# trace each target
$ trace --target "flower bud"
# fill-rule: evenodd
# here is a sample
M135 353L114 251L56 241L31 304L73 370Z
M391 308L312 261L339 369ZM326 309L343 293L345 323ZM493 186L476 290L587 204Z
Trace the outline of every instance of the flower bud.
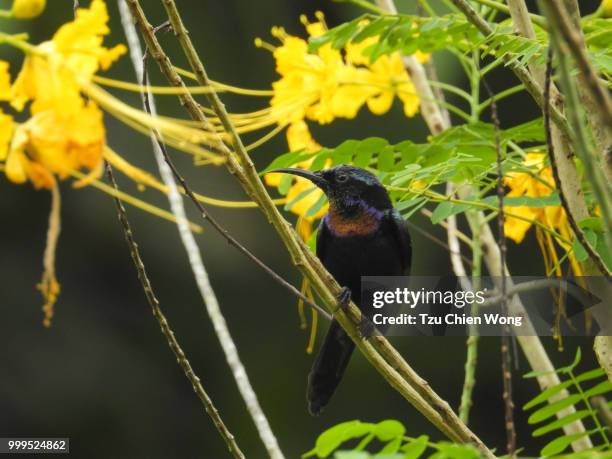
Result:
M28 19L33 18L41 14L45 8L46 0L14 0L12 7L12 15L19 19Z

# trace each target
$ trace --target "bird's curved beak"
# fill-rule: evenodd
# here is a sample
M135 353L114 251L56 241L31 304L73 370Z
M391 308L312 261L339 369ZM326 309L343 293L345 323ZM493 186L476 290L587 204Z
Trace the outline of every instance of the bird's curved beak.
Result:
M315 172L303 169L297 168L280 168L271 170L267 173L283 173L290 174L298 176L305 178L309 180L314 184L325 192L327 191L329 183L323 176L320 171L315 171Z

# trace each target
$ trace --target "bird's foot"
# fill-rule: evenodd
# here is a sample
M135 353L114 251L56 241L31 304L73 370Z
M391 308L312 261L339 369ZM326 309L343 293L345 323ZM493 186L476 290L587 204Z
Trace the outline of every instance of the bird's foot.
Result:
M345 311L349 304L351 299L351 290L345 286L341 290L337 297L337 304L335 309L334 314L340 309Z
M358 326L357 329L362 339L366 339L371 337L377 333L377 329L373 322L367 317L363 317Z

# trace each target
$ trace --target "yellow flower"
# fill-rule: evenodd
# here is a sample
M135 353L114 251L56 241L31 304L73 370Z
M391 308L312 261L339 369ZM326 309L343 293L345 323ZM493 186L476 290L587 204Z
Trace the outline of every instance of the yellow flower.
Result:
M120 56L127 51L122 44L109 49L102 45L104 37L110 32L107 25L109 17L105 3L101 0L93 0L89 9L79 8L75 19L61 27L54 35L52 40L44 42L36 47L36 52L27 56L22 69L13 86L12 103L17 110L22 110L26 102L33 99L32 114L47 109L58 109L70 111L80 104L80 87L83 82L91 80L92 76L100 69L105 70Z
M347 60L353 64L366 66L369 70L363 83L371 88L371 93L368 97L367 104L371 112L377 115L384 114L391 108L395 95L404 103L404 114L408 117L413 117L419 110L419 99L416 94L414 85L404 66L402 58L399 52L381 56L372 63L363 53L365 49L373 45L378 41L378 37L371 37L358 44L349 43L346 48ZM426 61L429 56L418 51L416 57L421 62Z
M66 113L49 110L39 113L23 124L17 127L8 157L6 172L8 178L15 183L22 183L29 179L36 188L51 188L54 183L53 175L57 175L61 180L70 176L72 172L85 168L92 170L98 169L102 162L105 132L101 112L93 102L89 101L79 109L71 113Z
M281 79L273 83L274 95L270 102L275 114L279 120L288 119L294 121L307 117L322 124L331 122L335 116L331 108L331 101L338 86L338 72L344 65L340 52L328 46L323 47L317 54L308 54L308 45L306 41L300 38L287 35L283 29L276 28L272 31L283 43L274 50L277 72L281 75Z
M73 172L84 168L94 171L100 171L105 142L105 132L102 112L94 101L85 99L81 93L83 83L89 81L98 70L107 68L126 50L122 45L109 49L102 45L104 36L110 32L107 26L108 15L105 3L101 0L93 0L89 9L79 8L76 19L64 25L56 32L51 41L43 42L31 53L27 55L22 68L10 92L11 103L16 110L23 110L27 102L32 101L30 108L31 118L15 128L13 138L6 159L6 175L13 182L22 183L29 179L36 188L52 188L55 182L54 175L64 180ZM0 65L0 90L7 85Z
M279 122L293 122L306 118L322 124L330 123L337 117L353 119L366 102L372 112L379 115L387 112L392 104L394 97L398 96L404 105L404 113L410 117L417 113L419 106L419 100L415 93L415 88L405 68L399 52L383 56L370 65L368 58L363 55L363 50L377 42L379 37L372 37L358 44L349 43L345 49L345 58L340 50L334 49L329 43L322 46L314 53L309 53L306 40L287 34L283 28L275 27L271 33L281 41L281 45L272 49L276 64L276 70L282 77L272 85L274 94L271 100L272 114ZM301 19L310 37L318 37L326 31L322 16L318 14L319 21L310 23L303 17ZM416 57L423 62L429 56L419 52ZM265 46L259 41L260 46Z
M570 241L575 237L569 225L565 211L561 206L549 206L537 208L524 206L512 207L512 214L534 221L537 221L556 231L562 239L554 238L551 234L536 226L536 237L542 253L547 273L558 275L562 275L561 262L562 260L557 253L555 242L568 254L569 264L571 270L576 277L584 274L572 250ZM551 168L544 165L545 155L538 152L529 153L522 164L532 169L537 178L528 173L518 172L509 173L504 182L510 189L507 197L519 197L523 196L538 197L545 197L551 195L555 190L555 183ZM504 227L506 236L518 243L523 241L527 232L531 227L533 223L512 217L507 217Z
M10 81L9 67L9 63L0 59L0 101L6 101L10 99L11 86Z
M612 17L612 0L603 0L600 7L601 11L604 18L608 18Z
M544 167L545 154L534 152L527 155L523 165L534 169L540 180L533 177L529 173L517 172L510 173L505 179L505 183L510 189L507 197L519 197L523 196L536 197L542 197L549 196L554 191L554 183L551 167ZM550 206L542 208L523 206L512 207L512 213L533 220L538 220L554 228L558 228L566 223L564 213L562 218L556 213L564 211L558 206ZM505 224L506 236L518 243L521 243L532 224L523 220L508 217Z
M415 87L406 70L399 54L383 55L370 66L372 73L370 81L374 84L387 89L380 89L380 93L376 96L368 99L368 106L372 113L379 115L386 113L391 107L395 94L403 102L404 114L408 117L412 117L418 112L419 106L419 99L416 93Z
M4 114L0 108L0 161L5 161L8 153L9 144L11 140L13 132L13 119L10 115Z
M28 19L33 18L39 15L45 10L46 0L14 0L12 7L12 15L19 19Z

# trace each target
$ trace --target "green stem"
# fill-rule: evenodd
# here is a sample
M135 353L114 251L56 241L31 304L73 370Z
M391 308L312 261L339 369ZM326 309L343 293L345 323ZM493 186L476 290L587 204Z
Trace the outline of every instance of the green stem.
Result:
M454 94L460 96L468 102L472 101L471 100L471 95L467 92L451 84L446 83L436 80L428 80L429 84L433 87L437 87Z
M335 3L346 3L353 4L360 7L364 9L380 15L384 15L386 13L375 5L365 0L331 0Z
M502 3L491 0L473 0L476 2L482 4L509 15L510 13L508 6ZM537 24L537 25L546 30L547 26L546 20L544 17L534 14L528 14L533 23Z
M479 64L480 54L478 50L474 50L472 53L472 70L470 76L470 83L471 95L470 99L471 123L475 123L479 121L480 117L480 81Z
M467 352L465 365L464 367L465 375L459 411L460 418L467 424L469 420L469 413L473 403L472 398L473 390L476 383L476 372L478 357L478 343L479 339L477 327L474 325L469 325L469 336L466 342ZM480 288L480 277L482 273L482 253L479 228L472 235L472 290L477 292ZM477 315L477 308L474 303L472 310L472 316ZM474 218L471 211L466 214L467 219ZM473 227L478 228L478 224Z
M496 102L498 102L503 99L510 96L518 93L524 90L524 85L520 84L502 91L496 94L495 98ZM491 103L491 99L487 99L480 104L478 109L481 112L487 108Z
M611 444L609 439L606 433L606 429L602 425L589 399L586 395L580 384L577 380L572 370L568 373L570 377L574 386L579 393L583 400L586 406L595 425L597 430L600 434L607 447L610 448Z

